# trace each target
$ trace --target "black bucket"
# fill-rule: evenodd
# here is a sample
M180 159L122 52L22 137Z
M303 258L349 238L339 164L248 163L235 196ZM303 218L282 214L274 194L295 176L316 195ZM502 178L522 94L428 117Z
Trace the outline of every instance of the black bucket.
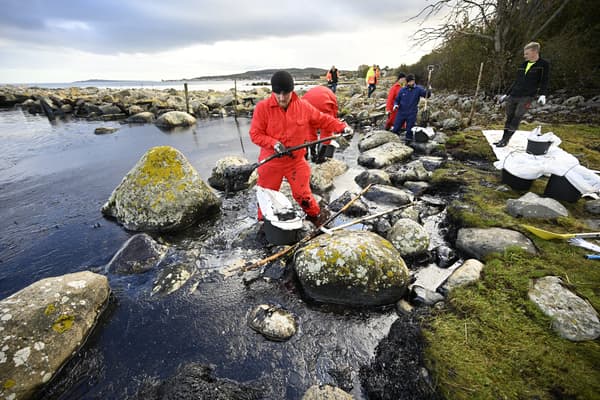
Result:
M417 130L414 134L414 138L416 142L424 143L429 141L429 137L426 133L421 130Z
M548 151L553 142L552 141L542 142L533 141L528 139L528 143L526 148L526 152L529 154L536 155L545 155Z
M544 192L544 196L553 198L553 199L565 201L573 203L577 202L581 198L582 194L571 184L565 176L560 176L552 174L548 181Z
M300 229L296 229L288 230L282 229L272 224L269 220L265 218L263 227L267 241L272 244L277 245L287 245L296 243L298 240Z
M515 190L522 191L529 190L532 185L534 180L520 178L510 173L506 169L502 169L502 182L508 185Z
M327 158L332 158L335 152L336 147L332 145L325 145L325 150L324 157Z

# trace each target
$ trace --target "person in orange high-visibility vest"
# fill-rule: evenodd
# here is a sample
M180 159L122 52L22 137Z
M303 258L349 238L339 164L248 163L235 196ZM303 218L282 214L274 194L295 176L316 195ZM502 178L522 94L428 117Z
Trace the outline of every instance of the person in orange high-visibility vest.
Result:
M397 81L393 85L390 90L387 98L386 109L386 114L388 115L385 126L385 130L390 130L393 126L394 121L398 110L394 110L394 102L397 96L400 89L406 85L406 75L402 72L398 73Z
M375 91L376 87L377 78L376 77L376 66L374 63L373 66L368 69L365 80L368 88L368 98L370 98L371 94Z
M381 75L381 73L379 65L376 65L375 68L375 82L376 86L380 81Z
M272 93L270 97L261 101L256 105L252 119L249 133L251 140L261 148L259 156L260 161L274 154L281 156L258 167L258 178L257 185L268 189L279 190L284 176L289 183L292 191L292 196L306 213L309 219L317 223L322 222L323 218L319 205L312 194L310 186L310 166L304 157L307 150L301 149L290 153L287 148L300 145L306 142L308 138L309 125L328 131L352 133L352 128L335 118L319 111L309 103L300 99L293 90L294 84L292 76L286 71L278 71L271 77ZM262 213L259 207L257 219L262 220Z
M332 66L330 70L327 73L326 77L328 84L328 86L334 94L336 91L339 77L338 73L338 69L334 66Z
M338 111L338 104L336 96L331 90L323 86L316 86L305 93L301 100L309 103L321 112L336 118ZM309 148L310 156L311 160L316 163L321 163L332 156L336 148L327 141ZM318 139L317 134L318 127L309 124L308 141L314 141ZM322 129L320 129L320 139L330 137L335 132Z

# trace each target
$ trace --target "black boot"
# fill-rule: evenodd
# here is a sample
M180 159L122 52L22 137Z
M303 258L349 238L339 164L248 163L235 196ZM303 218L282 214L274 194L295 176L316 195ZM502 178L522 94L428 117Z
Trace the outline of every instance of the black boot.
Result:
M322 145L322 143L319 147L316 159L312 161L315 162L316 164L320 164L324 162L325 162L326 159L327 145Z
M499 147L506 147L509 142L511 138L514 133L514 131L512 131L505 129L503 135L502 139L494 144L494 146Z

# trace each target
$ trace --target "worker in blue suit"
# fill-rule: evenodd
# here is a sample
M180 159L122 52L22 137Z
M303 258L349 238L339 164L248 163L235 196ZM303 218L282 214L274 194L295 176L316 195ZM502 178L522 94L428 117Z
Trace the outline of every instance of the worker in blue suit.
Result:
M408 143L413 140L413 134L412 129L416 122L419 102L421 97L428 98L431 94L430 88L426 89L420 85L416 85L415 78L413 74L406 75L406 85L399 92L395 100L393 109L398 111L393 125L392 132L398 134L403 124L406 122L406 127L405 142Z

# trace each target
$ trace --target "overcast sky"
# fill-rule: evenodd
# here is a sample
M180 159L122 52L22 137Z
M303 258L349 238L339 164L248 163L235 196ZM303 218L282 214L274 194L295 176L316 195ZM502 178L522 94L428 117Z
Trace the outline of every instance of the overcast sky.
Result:
M189 78L206 75L226 74L266 68L305 67L329 68L333 64L342 69L355 69L361 64L377 63L382 67L414 63L432 47L412 48L409 37L418 27L416 22L405 23L429 2L423 0L359 0L232 1L182 0L159 1L141 0L2 0L0 19L0 83L53 82L66 82L89 79L117 79L150 80Z

